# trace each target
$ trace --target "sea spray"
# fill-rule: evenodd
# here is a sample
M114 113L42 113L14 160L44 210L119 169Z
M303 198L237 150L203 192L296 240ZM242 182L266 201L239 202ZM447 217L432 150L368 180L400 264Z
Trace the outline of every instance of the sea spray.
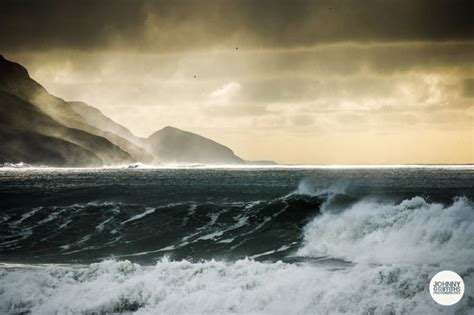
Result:
M206 261L196 263L163 259L154 266L145 267L126 261L107 261L85 267L71 267L19 268L0 274L0 286L4 288L0 293L0 311L6 313L30 310L34 314L98 312L134 312L138 314L227 313L284 314L345 313L416 313L433 314L444 313L445 309L434 303L427 292L426 283L436 268L424 265L412 267L392 265L388 266L375 266L361 264L345 269L335 269L307 264L261 263L250 260L239 260L234 262ZM472 272L465 277L466 286L474 284ZM468 307L467 301L462 301L454 309L461 310Z
M397 203L380 203L370 200L362 200L352 206L341 213L325 213L315 219L305 227L305 242L303 247L298 250L298 255L327 255L359 262L381 263L436 264L444 263L463 266L472 264L474 256L474 207L472 201L464 197L456 197L450 205L431 203L420 197L416 197Z

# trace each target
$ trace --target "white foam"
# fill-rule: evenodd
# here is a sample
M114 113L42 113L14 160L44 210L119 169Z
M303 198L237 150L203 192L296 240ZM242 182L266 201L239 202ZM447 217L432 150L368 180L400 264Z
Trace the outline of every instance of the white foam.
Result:
M58 219L59 216L60 218L60 214L66 211L67 211L67 209L63 209L58 211L55 210L57 209L53 209L54 212L50 213L46 218L38 222L38 225L42 225L43 224L48 223L57 219Z
M341 213L326 212L316 218L305 227L305 245L298 251L298 255L309 256L328 256L346 259L357 262L387 263L432 264L451 263L457 266L461 265L472 264L474 256L474 208L472 202L465 198L457 198L452 205L446 206L435 203L429 203L419 196L397 204L389 203L377 203L376 201L362 200Z
M258 254L248 257L253 259L256 258L266 256L274 254L278 252L284 251L290 248L294 245L298 243L296 242L292 242L292 243L288 245L284 245L277 249L268 251Z
M130 222L138 220L146 216L155 212L156 210L156 208L155 208L147 207L144 212L140 214L134 216L122 222L121 224L125 224Z
M339 182L328 186L323 188L317 186L313 178L306 178L301 180L297 187L296 191L292 192L290 195L298 194L312 196L329 197L338 194L342 194L346 193L349 184L345 182Z
M0 271L0 312L5 313L31 310L33 314L74 313L109 313L132 310L139 314L225 314L229 313L276 314L323 314L346 313L354 314L369 313L404 313L437 314L447 311L432 301L426 289L427 283L436 270L426 265L407 268L396 266L373 266L362 264L346 269L332 270L319 266L276 263L260 263L249 260L242 260L231 263L208 261L193 263L187 261L173 262L165 259L150 267L144 267L125 261L107 261L85 267L73 267L53 266L38 268L16 268ZM464 277L466 287L474 286L474 276L471 272ZM469 307L465 299L449 310L453 312Z
M8 163L3 163L0 167L7 168L15 168L13 169L22 168L31 168L31 165L27 163L22 162L16 163L10 163L6 162Z
M101 222L96 226L96 230L99 232L102 232L104 230L105 226L105 225L114 220L114 217L112 216L110 217L105 220Z
M31 209L29 212L25 213L21 216L21 218L14 222L12 222L12 225L15 226L21 223L25 220L29 218L35 214L39 211L43 209L43 207L38 207Z

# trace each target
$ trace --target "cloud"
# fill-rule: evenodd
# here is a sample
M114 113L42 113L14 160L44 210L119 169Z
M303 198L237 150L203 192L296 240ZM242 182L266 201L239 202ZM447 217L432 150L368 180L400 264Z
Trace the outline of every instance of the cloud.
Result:
M468 78L463 81L463 93L464 97L469 98L474 98L474 78Z
M285 128L303 124L292 124L291 117L310 115L315 122L305 126L327 130L348 129L336 116L344 113L365 115L367 124L386 129L389 120L401 113L417 112L416 121L437 122L428 118L435 111L451 109L465 111L471 107L468 85L463 80L470 75L474 59L467 53L474 45L467 43L380 43L366 46L353 44L339 44L300 49L270 50L246 52L234 52L211 51L207 53L192 52L179 54L167 54L111 52L76 52L52 51L48 53L25 53L17 55L23 59L12 59L26 65L32 76L54 94L69 100L80 100L98 107L142 135L148 135L162 125L183 125L197 129L202 121L206 126L211 119L216 128L232 128L242 123L241 119L257 119L264 122L261 128ZM146 123L138 124L128 118L136 112L148 112ZM269 123L285 116L284 123ZM360 119L353 119L354 128L361 124ZM191 122L183 112L196 117ZM384 55L393 62L386 61L380 66ZM380 112L388 114L381 118ZM327 123L320 122L322 116ZM122 104L118 111L117 104Z
M370 138L375 133L398 133L409 139L418 135L418 130L464 130L449 139L461 139L472 130L474 87L472 73L474 62L474 26L472 22L473 1L467 0L404 0L396 1L366 0L362 6L360 0L200 0L135 0L74 1L70 0L2 0L0 4L0 52L8 58L26 65L33 78L59 97L84 101L97 107L138 134L145 136L166 125L173 125L208 135L230 145L234 136L240 139L236 149L269 142L269 137L286 137L288 146L299 142L301 153L308 149L308 140L339 133L356 145L358 140L351 133L357 131ZM256 143L256 134L266 135ZM294 152L283 145L282 152ZM296 133L305 137L292 137Z
M229 117L246 117L248 118L268 115L272 112L268 110L268 106L263 104L245 103L239 103L235 104L232 104L232 106L225 106L213 104L205 104L201 107L204 111L200 113L212 117L220 117L225 119L229 119Z
M292 118L292 122L295 127L306 127L312 125L314 122L314 117L307 115L298 115Z
M178 0L172 1L158 0L154 1L144 0L129 1L125 0L84 1L64 0L2 0L0 4L0 50L7 51L61 49L115 49L162 52L207 49L212 46L239 47L245 49L251 47L298 47L326 43L349 42L370 42L464 40L472 39L474 35L472 20L473 3L469 0L408 0L394 1L366 0L362 6L358 0L341 1L337 0L312 1L308 0L208 0L196 1Z
M229 82L215 90L210 93L209 96L212 99L220 101L227 103L239 93L241 89L241 85L237 82Z

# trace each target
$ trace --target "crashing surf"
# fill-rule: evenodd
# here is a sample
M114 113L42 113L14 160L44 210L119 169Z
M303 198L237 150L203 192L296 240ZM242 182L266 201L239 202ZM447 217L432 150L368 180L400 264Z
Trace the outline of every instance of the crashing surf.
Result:
M291 193L275 198L245 201L219 200L192 200L155 205L119 202L94 202L7 210L2 212L0 219L2 231L0 242L1 257L4 263L0 271L0 312L44 314L55 313L135 313L140 314L173 313L254 313L262 314L371 313L446 313L446 309L434 303L427 292L428 281L438 270L449 269L459 272L468 288L474 285L472 258L474 254L474 205L469 197L457 196L446 202L434 201L424 196L408 196L399 200L355 194L349 184L344 182L331 185L317 184L310 178L305 178ZM467 296L448 312L468 313L472 308L472 293L466 292ZM15 260L31 262L18 264Z

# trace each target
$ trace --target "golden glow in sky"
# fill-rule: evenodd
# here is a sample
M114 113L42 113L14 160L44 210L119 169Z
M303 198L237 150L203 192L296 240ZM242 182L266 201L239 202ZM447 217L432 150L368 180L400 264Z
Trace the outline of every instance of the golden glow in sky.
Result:
M4 42L5 56L26 66L31 76L55 95L68 100L80 100L92 105L139 136L146 137L162 127L170 125L209 137L232 148L236 154L247 160L274 160L281 163L351 164L392 163L474 163L474 42L468 16L454 6L446 9L441 2L417 1L387 9L374 0L372 9L361 9L355 1L338 6L331 2L285 1L268 2L228 1L176 2L174 9L171 4L144 1L129 8L131 2L117 2L115 11L102 20L99 13L106 9L103 4L87 19L100 30L88 40L80 20L54 36L46 29L39 29L37 36L44 36L43 41L30 38L24 31L29 24L13 28L28 46L9 38L10 43ZM439 30L435 25L441 12L453 22ZM65 8L62 15L46 21L51 23L64 20L70 14ZM371 17L385 15L390 9L394 21Z

